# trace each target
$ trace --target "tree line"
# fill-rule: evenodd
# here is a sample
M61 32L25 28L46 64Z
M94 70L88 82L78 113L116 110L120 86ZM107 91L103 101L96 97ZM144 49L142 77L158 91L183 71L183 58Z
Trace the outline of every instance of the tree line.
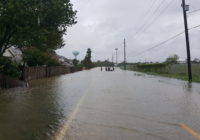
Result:
M61 48L65 45L63 39L63 35L67 34L67 28L71 26L76 23L76 13L70 0L1 0L0 3L0 73L8 74L12 72L5 72L10 68L17 67L7 58L3 57L4 52L11 47L17 48L21 50L23 54L23 61L29 65L41 65L45 64L50 65L57 65L56 61L52 59L51 55L54 50Z

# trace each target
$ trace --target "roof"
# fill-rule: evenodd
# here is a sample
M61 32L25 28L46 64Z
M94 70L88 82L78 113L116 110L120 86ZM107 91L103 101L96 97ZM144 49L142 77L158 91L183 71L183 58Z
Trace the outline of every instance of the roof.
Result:
M8 57L10 57L12 60L13 61L17 63L18 64L20 64L22 62L23 58L21 50L13 46L9 48L8 48L3 55L3 56Z

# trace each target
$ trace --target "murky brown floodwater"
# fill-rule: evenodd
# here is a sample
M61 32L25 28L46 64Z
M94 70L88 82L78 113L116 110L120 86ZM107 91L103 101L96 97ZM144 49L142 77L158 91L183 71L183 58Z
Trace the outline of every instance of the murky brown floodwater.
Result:
M118 70L114 72L100 72L100 69L95 69L91 70L47 79L33 81L30 88L25 89L21 88L1 91L0 98L0 140L59 140L63 139L72 140L157 140L196 140L193 136L180 127L180 123L184 123L198 133L200 133L200 84L196 84L188 85L186 82L174 79L151 76Z
M86 90L90 82L90 74L85 72L80 73L72 74L52 78L33 81L30 88L22 88L12 89L0 91L0 140L42 140L49 139L52 135L60 126L74 108L82 95L83 91Z

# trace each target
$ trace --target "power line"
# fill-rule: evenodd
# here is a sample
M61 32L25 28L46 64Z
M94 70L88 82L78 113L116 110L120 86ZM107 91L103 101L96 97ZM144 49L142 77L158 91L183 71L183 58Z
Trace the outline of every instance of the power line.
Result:
M200 25L198 25L196 26L192 27L188 30L190 30L200 27Z
M153 13L152 12L152 16L151 16L145 21L147 22L141 25L143 26L140 26L140 27L136 32L134 36L134 37L138 34L144 31L150 27L155 21L155 20L161 16L165 11L174 1L175 0L171 0L162 11L160 14L155 17L154 18L154 19L150 17L152 17L157 14L155 13L158 11L165 1L166 0L163 0L157 7ZM157 0L153 1L153 2L149 9L150 9L150 10L147 11L150 11L151 10L151 7L153 7L155 5L156 1ZM200 9L199 9L192 11L187 14L189 14L194 13L198 11L200 11ZM150 22L148 25L149 20Z
M147 52L153 49L160 47L164 44L165 44L170 41L176 38L185 33L185 31L184 31L182 32L181 32L177 34L172 37L171 37L168 39L154 46L143 51L139 53L132 57L135 57ZM187 30L190 30L200 27L200 25L198 25L193 27L192 27Z
M160 1L162 2L160 3L159 4L153 12L151 16L150 14L150 16L144 24L142 24L142 25L136 33L135 35L139 34L141 30L143 30L146 26L147 24L148 26L148 22L151 21L152 18L150 17L154 17L154 14L155 16L157 12L160 8L164 2L166 0L162 0L164 1Z
M200 11L200 9L198 9L193 11L192 11L187 14L192 14Z
M150 27L152 26L152 25L156 20L157 19L164 13L166 9L168 9L170 5L174 2L176 1L172 0L163 8L163 9L158 15L153 18L149 24L145 24L147 25L143 28L143 31L142 29L140 33L144 32L146 30Z
M149 7L141 16L143 20L142 20L143 22L146 18L147 16L148 18L148 14L151 13L152 7L154 7L154 6L158 0L150 1L153 2L149 4L150 6Z
M159 4L153 12L152 15L150 10L149 14L150 12L150 15L140 27L136 32L134 36L135 37L140 31L140 30L144 28L145 25L146 27L146 25L149 21L150 19L151 21L151 17L153 17L162 5L164 2L165 1L167 0L162 0L160 4L159 2ZM155 4L156 4L157 0L155 1L154 2L150 9L151 10Z
M176 38L184 33L185 32L182 32L178 34L160 43L152 47L141 52L134 56L135 57L140 55L153 49L157 48L166 43Z

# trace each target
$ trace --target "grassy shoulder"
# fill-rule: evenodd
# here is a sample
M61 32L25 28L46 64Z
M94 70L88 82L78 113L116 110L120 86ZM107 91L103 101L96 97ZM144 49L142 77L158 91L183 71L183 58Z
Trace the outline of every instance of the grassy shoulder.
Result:
M145 73L150 75L161 76L165 77L178 79L187 81L188 79L187 73L178 73L166 72L168 73L163 72L147 71L135 69L134 67L128 67L127 70L140 72ZM193 75L193 82L197 82L200 83L200 75L195 75L197 74Z

